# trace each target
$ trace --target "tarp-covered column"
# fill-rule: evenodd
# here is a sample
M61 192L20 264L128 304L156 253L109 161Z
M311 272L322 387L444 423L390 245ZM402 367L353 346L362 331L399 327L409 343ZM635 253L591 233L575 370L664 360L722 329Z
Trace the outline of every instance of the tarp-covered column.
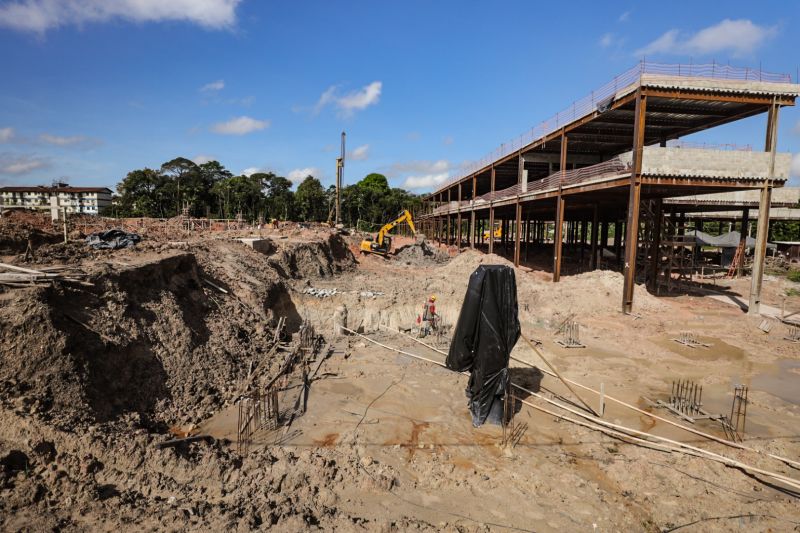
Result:
M481 426L491 414L491 420L499 423L502 418L502 401L509 383L508 366L510 353L520 336L520 326L518 318L517 292L514 270L508 266L494 265L482 265L471 274L463 305L458 319L446 363L449 369L457 371L470 371L470 377L466 392L474 426Z

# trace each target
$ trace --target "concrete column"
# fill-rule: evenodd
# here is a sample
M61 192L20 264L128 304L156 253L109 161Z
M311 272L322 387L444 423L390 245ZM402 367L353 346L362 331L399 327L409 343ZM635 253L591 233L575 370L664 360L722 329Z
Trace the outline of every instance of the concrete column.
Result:
M775 163L777 140L778 117L780 106L774 102L768 111L765 150L770 153L770 163L769 174L762 187L761 192L757 225L756 242L753 257L753 265L748 314L755 315L760 313L761 292L769 226L769 220L773 180L775 176Z
M638 245L639 214L641 195L641 174L645 129L645 121L647 97L641 93L641 87L636 96L633 148L633 156L630 189L629 193L626 237L622 309L623 313L630 313L632 309L636 269L636 257Z

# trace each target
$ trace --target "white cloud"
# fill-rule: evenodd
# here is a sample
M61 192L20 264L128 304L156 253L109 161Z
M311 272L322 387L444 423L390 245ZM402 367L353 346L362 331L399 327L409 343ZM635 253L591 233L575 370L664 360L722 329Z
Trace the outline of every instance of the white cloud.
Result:
M33 155L4 153L0 155L0 174L12 174L16 175L29 173L35 170L50 167L49 161L38 156Z
M307 167L305 168L295 169L289 172L287 178L294 183L298 184L304 180L308 176L313 176L319 179L321 175L321 173L319 169L315 167Z
M668 31L649 44L635 52L635 56L641 56L665 54L670 55L708 55L716 53L729 53L736 57L751 55L770 38L776 35L778 31L777 26L760 26L747 19L734 20L726 19L717 24L703 29L693 34L686 34L674 29Z
M206 84L200 88L200 91L206 93L211 93L219 91L225 88L225 84L224 80L220 79Z
M213 156L204 154L199 154L192 158L192 160L195 164L200 165L213 161L214 161L218 160Z
M440 173L451 169L450 161L444 160L431 161L423 160L411 161L398 163L394 163L389 170L390 174L427 173Z
M314 107L314 113L316 114L320 112L324 107L331 103L336 101L336 93L338 89L337 86L334 85L325 90L320 97Z
M626 22L629 20L631 12L629 11L625 11L618 17L618 21L621 22Z
M218 123L212 126L211 131L219 134L230 135L243 135L268 128L271 122L267 120L259 120L245 116L241 116L225 122Z
M334 105L341 116L351 116L354 112L362 110L370 106L378 103L382 90L382 81L375 81L358 90L342 95L339 94L339 87L335 85L330 87L324 91L313 108L313 113L317 114L324 108L329 105ZM303 110L299 107L296 107L294 111Z
M796 178L800 178L800 153L796 153L793 157L791 163L790 172L790 176Z
M407 189L431 189L447 181L450 176L449 171L444 173L423 175L417 176L408 176L404 181L402 186Z
M4 143L9 142L14 138L15 134L14 128L9 127L4 128L0 128L0 143Z
M394 175L406 175L401 187L409 189L430 189L445 182L450 178L453 167L449 161L445 160L429 161L422 160L420 161L412 161L393 164L387 173Z
M347 154L348 159L356 161L360 161L367 160L369 156L369 145L365 144L354 149Z
M241 0L18 0L0 4L0 26L22 31L42 33L54 28L71 25L82 25L88 23L99 23L119 19L140 23L170 21L184 21L212 29L232 28L236 21L236 9Z
M254 174L259 173L268 173L273 172L272 169L265 167L249 167L242 170L241 174L248 177Z
M362 110L371 105L378 103L382 89L382 81L375 81L359 90L348 94L338 99L336 104L345 112L352 112L358 110Z
M44 133L39 136L39 140L44 143L59 146L69 146L83 143L87 141L87 138L83 136L61 136Z
M604 48L607 48L613 44L614 40L614 35L611 33L605 33L601 38L599 41L600 46Z

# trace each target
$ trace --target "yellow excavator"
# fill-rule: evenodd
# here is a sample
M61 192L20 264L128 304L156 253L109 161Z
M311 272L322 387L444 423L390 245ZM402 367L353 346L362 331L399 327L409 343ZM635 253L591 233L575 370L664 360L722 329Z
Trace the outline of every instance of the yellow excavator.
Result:
M502 237L502 229L500 225L495 225L494 230L494 239L498 239ZM490 231L491 230L487 229L483 231L483 240L488 240L490 236Z
M371 253L387 257L391 250L392 237L388 233L396 226L404 222L407 222L413 234L416 236L416 231L411 213L406 209L396 219L384 225L379 231L374 239L368 238L362 241L360 247L361 254Z

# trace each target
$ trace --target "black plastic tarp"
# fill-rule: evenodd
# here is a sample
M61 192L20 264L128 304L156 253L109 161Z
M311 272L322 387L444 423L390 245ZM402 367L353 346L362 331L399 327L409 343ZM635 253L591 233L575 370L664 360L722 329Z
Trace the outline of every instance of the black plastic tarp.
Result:
M86 244L95 249L116 249L132 247L137 243L141 241L141 237L135 233L129 233L119 229L113 229L105 231L94 233L86 237Z
M446 367L456 371L470 371L470 377L466 392L475 428L483 424L496 403L500 407L509 381L508 366L510 353L520 336L520 326L518 318L517 292L514 270L508 266L494 265L482 265L472 273L446 361Z

